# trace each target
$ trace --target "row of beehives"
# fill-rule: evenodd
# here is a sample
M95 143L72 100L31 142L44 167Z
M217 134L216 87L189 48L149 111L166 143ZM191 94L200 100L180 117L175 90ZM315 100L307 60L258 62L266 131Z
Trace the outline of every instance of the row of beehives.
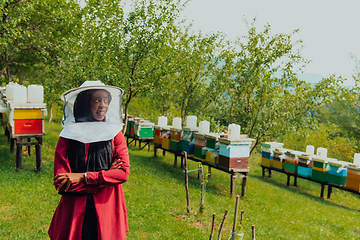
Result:
M254 140L249 138L245 135L240 135L240 126L235 124L229 124L228 133L214 133L210 132L210 123L207 121L201 121L198 128L197 125L197 116L188 116L186 126L182 127L181 118L173 118L173 126L167 126L167 117L159 117L158 125L155 126L154 137L154 143L164 149L179 153L186 152L188 156L199 161L205 162L211 165L227 171L243 169L248 169L248 161L250 154L250 149L251 145Z
M283 143L271 142L262 143L262 166L279 170L291 173L320 182L326 182L340 186L345 186L346 188L360 192L360 154L355 154L354 159L354 163L339 161L336 159L327 157L327 149L319 147L315 155L314 150L314 146L308 145L305 152L296 151L283 148Z
M25 135L44 134L44 117L46 114L46 105L43 101L43 87L39 85L30 85L27 87L14 83L7 84L5 89L2 89L1 95L0 110L2 116L3 122L7 127L7 128L12 135Z

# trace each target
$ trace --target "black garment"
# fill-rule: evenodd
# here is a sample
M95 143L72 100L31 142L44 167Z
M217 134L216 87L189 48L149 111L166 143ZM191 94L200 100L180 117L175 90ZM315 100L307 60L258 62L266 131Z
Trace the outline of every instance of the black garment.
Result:
M96 212L93 196L92 194L87 194L87 198L85 214L83 224L82 232L82 236L81 240L97 240L98 232L98 228Z
M69 140L68 156L71 169L72 172L88 172L88 171L92 172L96 171L97 172L103 170L109 170L111 166L113 149L112 148L112 140L90 143L88 152L87 161L85 161L85 144L76 140Z

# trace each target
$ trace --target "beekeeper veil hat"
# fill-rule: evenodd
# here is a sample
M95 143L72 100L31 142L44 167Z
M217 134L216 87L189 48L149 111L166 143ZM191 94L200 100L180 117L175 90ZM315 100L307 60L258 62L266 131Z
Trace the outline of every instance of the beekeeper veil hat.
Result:
M62 137L79 141L84 143L88 143L109 140L113 138L121 131L123 126L122 113L122 109L121 107L123 90L114 86L108 86L98 81L85 81L80 87L69 90L62 94L61 97L65 104L62 125L63 129L60 135ZM93 121L90 112L90 95L98 90L105 90L109 96L109 107L104 119L104 121Z

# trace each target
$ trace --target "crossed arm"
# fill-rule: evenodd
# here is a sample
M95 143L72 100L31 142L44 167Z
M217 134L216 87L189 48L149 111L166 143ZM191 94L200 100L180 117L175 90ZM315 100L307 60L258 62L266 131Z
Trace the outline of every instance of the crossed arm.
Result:
M109 170L105 171L104 170L97 172L87 172L86 180L85 178L84 173L72 173L67 157L68 143L69 143L68 139L62 138L60 136L55 152L54 173L53 184L58 191L85 193L95 193L101 188L107 185L113 185L120 184L128 180L129 172L129 157L125 139L122 133L119 133L114 139L114 146L113 148L114 152L113 156L114 160Z

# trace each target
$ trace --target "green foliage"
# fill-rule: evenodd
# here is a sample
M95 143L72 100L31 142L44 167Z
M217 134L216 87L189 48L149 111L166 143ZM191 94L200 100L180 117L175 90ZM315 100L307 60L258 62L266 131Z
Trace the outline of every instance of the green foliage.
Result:
M187 26L185 29L180 28L175 38L180 40L175 43L175 47L178 57L179 65L175 72L166 75L159 80L163 82L156 87L149 97L161 101L155 101L160 109L162 109L164 116L172 107L176 107L180 112L180 116L184 121L187 115L198 115L206 112L208 107L212 102L216 101L215 92L217 81L210 76L215 70L219 60L216 54L221 45L222 37L220 34L213 34L206 36L202 36L202 34L192 34Z
M217 76L224 86L224 92L219 93L228 96L222 98L223 102L221 110L221 117L226 118L227 123L236 123L241 125L243 132L256 139L255 148L259 141L270 136L273 128L282 128L283 132L294 127L294 123L299 123L297 119L311 110L315 110L317 106L326 102L336 89L338 79L334 78L324 79L313 87L296 77L296 71L308 62L301 55L301 41L293 41L294 36L299 30L294 31L290 34L278 34L272 35L270 25L266 25L262 31L258 32L254 26L255 20L249 27L247 36L235 42L235 46L224 51L222 55L225 63Z
M1 18L0 31L0 81L11 81L14 76L18 76L21 80L25 79L28 73L37 70L37 65L39 62L49 64L56 61L60 50L60 46L64 38L69 37L69 33L73 30L74 26L73 18L78 5L75 1L47 0L37 0L33 1L27 0L23 1L17 0L3 0L0 5L0 14Z
M349 138L346 136L344 137L338 134L340 129L335 125L329 124L319 124L318 128L313 129L305 127L297 129L297 131L295 132L285 134L283 138L284 146L285 148L292 149L305 152L307 145L313 145L315 148L322 147L326 148L328 151L327 156L333 158L343 161L353 162L354 153L359 150L358 143L355 139Z

